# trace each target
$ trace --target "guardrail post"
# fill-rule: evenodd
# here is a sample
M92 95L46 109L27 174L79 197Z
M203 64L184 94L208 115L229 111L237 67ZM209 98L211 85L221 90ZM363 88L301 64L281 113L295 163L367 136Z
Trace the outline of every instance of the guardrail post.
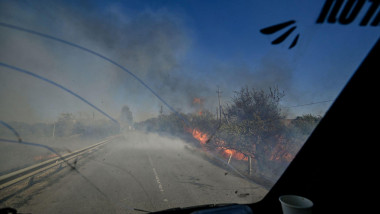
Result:
M230 164L231 159L232 155L232 152L228 160L228 164Z
M248 170L250 176L252 173L252 157L250 156L248 156Z
M31 176L28 183L28 186L32 186L34 183L34 177L36 176Z

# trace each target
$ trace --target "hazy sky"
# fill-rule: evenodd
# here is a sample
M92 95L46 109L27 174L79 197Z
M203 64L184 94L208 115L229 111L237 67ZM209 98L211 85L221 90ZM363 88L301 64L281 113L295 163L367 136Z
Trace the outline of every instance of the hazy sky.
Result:
M347 25L325 23L315 24L325 1L182 1L178 0L152 1L30 1L1 0L0 5L0 22L36 31L66 40L97 52L115 61L136 75L172 107L185 112L199 111L200 105L193 102L194 98L202 98L202 108L215 111L217 104L217 86L222 90L222 103L227 103L235 91L244 86L266 89L275 86L285 91L282 106L294 106L335 99L348 80L380 35L380 26L358 26L371 4L367 1L354 21ZM141 120L157 115L162 104L166 113L171 112L160 100L129 74L98 57L61 43L24 32L0 26L0 62L32 72L55 82L73 91L114 118L118 118L123 104L130 107L136 120ZM92 115L95 110L74 96L50 84L0 65L0 119L7 121L54 121L62 111ZM261 34L259 29L290 20L295 20L296 30L280 45L269 44L289 28L270 35ZM289 108L289 118L307 113L323 114L332 103L326 103ZM296 34L300 35L297 45L293 49L288 49ZM96 112L96 117L105 117Z

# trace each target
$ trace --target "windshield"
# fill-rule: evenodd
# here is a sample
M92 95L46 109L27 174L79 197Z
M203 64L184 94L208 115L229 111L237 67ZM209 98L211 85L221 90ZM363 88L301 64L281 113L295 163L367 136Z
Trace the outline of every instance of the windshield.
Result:
M257 202L263 198L288 166L378 38L380 21L379 1L328 0L324 1L165 1L4 1L0 2L0 208L11 207L26 213L48 213L69 212L88 213L157 211L172 208L208 204L239 203L244 204Z

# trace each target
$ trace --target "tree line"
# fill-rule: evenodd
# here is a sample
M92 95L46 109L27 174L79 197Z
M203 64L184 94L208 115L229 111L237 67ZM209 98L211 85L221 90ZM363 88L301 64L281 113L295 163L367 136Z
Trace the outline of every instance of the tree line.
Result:
M62 138L77 135L84 137L106 137L115 134L119 133L120 129L119 125L109 120L105 119L96 119L89 117L76 117L71 113L61 113L56 121L51 123L36 123L14 122L7 123L14 128L20 134L22 138L29 137L35 138L44 137L60 137ZM0 136L11 139L14 137L12 132L4 127L0 127Z

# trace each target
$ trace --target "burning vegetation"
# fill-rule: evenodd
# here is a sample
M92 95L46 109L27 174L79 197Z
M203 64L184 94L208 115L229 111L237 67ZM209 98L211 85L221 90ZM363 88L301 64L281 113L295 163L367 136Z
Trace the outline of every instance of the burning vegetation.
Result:
M198 116L201 116L203 112L202 113L203 109L203 100L200 98L196 98L198 97L194 98L192 104L198 106L195 108L199 109L197 111Z
M190 128L174 114L164 115L138 123L136 128L144 128L145 130L171 134L188 139L190 137L197 140L197 145L205 151L212 152L225 158L228 163L232 162L238 164L246 165L247 161L252 162L252 169L254 173L276 176L279 176L288 164L293 158L319 121L320 117L309 115L305 115L292 120L286 120L280 105L280 100L284 97L284 93L276 88L271 88L267 91L261 90L251 89L244 87L239 91L235 92L230 104L222 107L222 118L217 119L217 116L206 110L202 110L202 99L198 98L193 98L193 105L199 105L198 110L192 114L181 114L182 117L187 119L191 124Z

